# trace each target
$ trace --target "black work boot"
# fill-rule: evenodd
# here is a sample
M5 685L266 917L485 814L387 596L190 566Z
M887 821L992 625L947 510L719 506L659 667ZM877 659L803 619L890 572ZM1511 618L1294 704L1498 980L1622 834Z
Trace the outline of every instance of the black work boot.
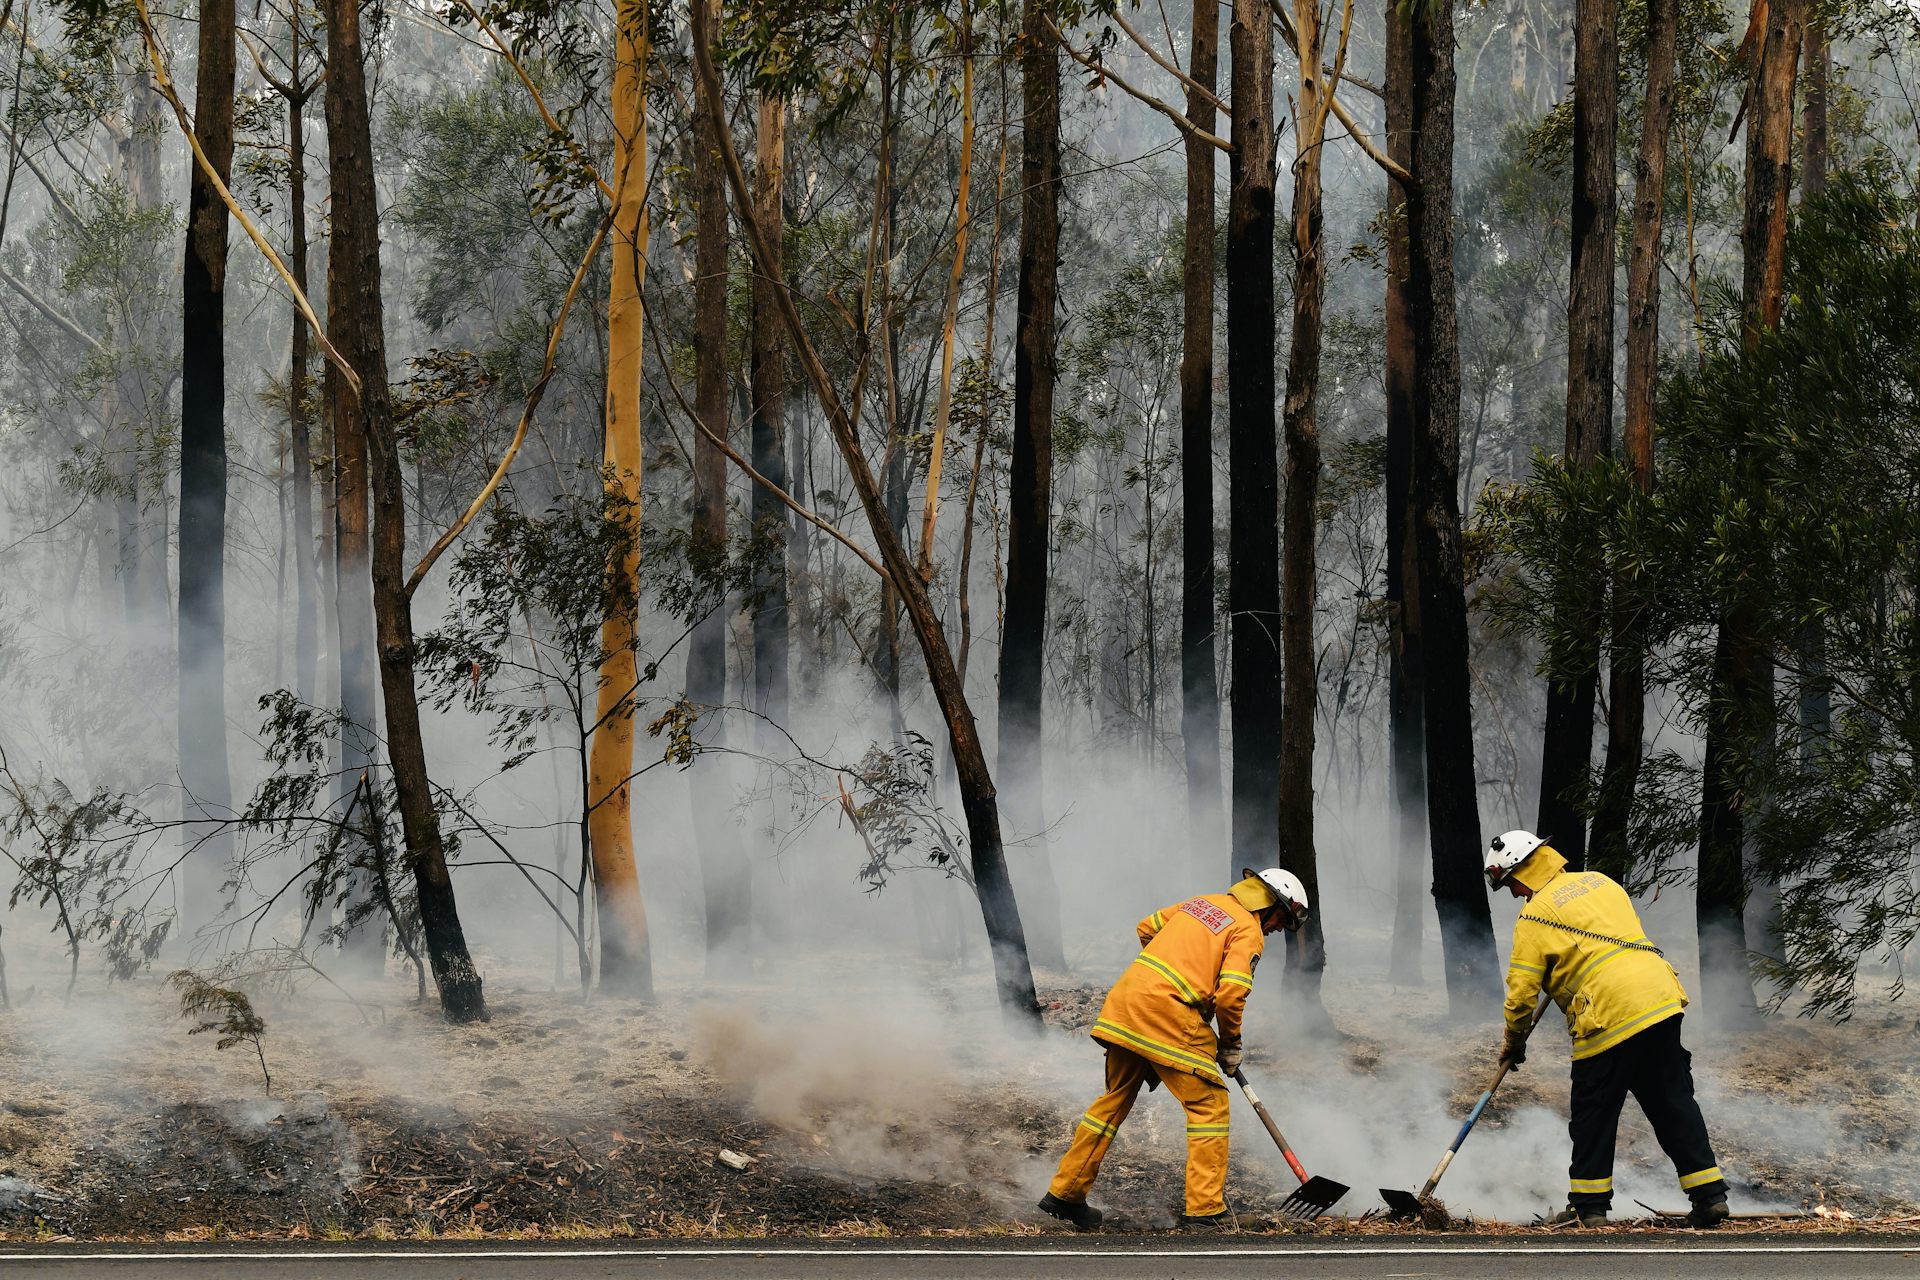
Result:
M1568 1205L1565 1209L1546 1220L1546 1226L1560 1226L1577 1225L1583 1227L1605 1227L1608 1221L1607 1210L1592 1208L1584 1208Z
M1038 1208L1045 1213L1068 1222L1080 1231L1087 1232L1098 1230L1103 1220L1103 1213L1082 1200L1078 1201L1063 1199L1048 1192L1038 1203Z
M1686 1217L1689 1225L1697 1229L1714 1229L1731 1216L1727 1201L1722 1200L1709 1203L1696 1202Z
M1182 1214L1180 1222L1183 1230L1201 1232L1221 1232L1234 1230L1233 1222L1230 1211L1224 1208L1217 1213L1208 1215L1198 1215Z

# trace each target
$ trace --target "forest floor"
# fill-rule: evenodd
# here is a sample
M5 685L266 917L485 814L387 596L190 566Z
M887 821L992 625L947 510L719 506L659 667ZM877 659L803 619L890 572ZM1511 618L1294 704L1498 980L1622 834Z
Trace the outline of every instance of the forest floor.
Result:
M727 988L664 984L658 1005L595 999L495 976L489 1024L449 1027L396 976L349 1003L319 985L259 998L270 1095L250 1045L217 1051L212 1034L190 1037L165 982L84 983L69 1005L57 989L19 990L0 1020L0 1236L13 1239L372 1238L497 1235L727 1237L1041 1233L1064 1229L1032 1209L1080 1110L1098 1087L1099 1054L1081 1035L1103 992L1093 985L1044 986L1050 1034L1038 1042L1010 1040L973 993L985 982L929 972L878 980L840 966ZM1881 1004L1841 1027L1778 1020L1738 1047L1704 1049L1695 1060L1719 1152L1743 1206L1824 1209L1785 1224L1820 1231L1913 1225L1920 1194L1920 1027L1900 1005ZM1491 1031L1458 1032L1433 1011L1435 992L1367 993L1370 1022L1294 1054L1252 1053L1248 1071L1275 1085L1297 1146L1358 1183L1338 1212L1361 1215L1380 1184L1417 1185L1487 1072ZM1109 1158L1096 1195L1120 1229L1171 1228L1181 1200L1181 1114L1161 1095L1141 1103ZM1482 1126L1491 1133L1537 1130L1538 1208L1548 1209L1564 1155L1565 1066L1544 1060L1513 1077ZM1230 1198L1245 1230L1293 1230L1273 1213L1293 1185L1238 1102ZM1423 1124L1409 1147L1389 1141L1416 1128L1394 1112L1424 1095L1377 1091L1399 1061L1417 1059L1431 1087ZM1523 1212L1490 1212L1471 1174L1460 1174L1453 1229L1522 1231ZM1622 1166L1654 1170L1660 1158L1632 1107L1622 1134ZM1386 1231L1379 1221L1335 1216L1309 1231ZM1501 1138L1488 1137L1479 1177L1497 1176ZM1336 1127L1344 1108L1373 1115L1366 1133Z

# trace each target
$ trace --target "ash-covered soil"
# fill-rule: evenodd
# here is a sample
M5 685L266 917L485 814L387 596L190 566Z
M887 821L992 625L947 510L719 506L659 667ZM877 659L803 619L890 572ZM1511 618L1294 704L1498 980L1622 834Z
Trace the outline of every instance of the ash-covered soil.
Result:
M366 1236L492 1233L758 1236L1062 1231L1032 1209L1080 1112L1100 1089L1099 1054L1084 1038L1105 985L1053 983L1042 992L1050 1032L1036 1042L1005 1035L981 975L788 968L774 981L663 986L657 1005L595 1000L495 978L491 1023L455 1028L411 1000L411 981L398 975L357 990L358 1006L315 984L259 997L271 1094L248 1047L217 1051L212 1036L189 1037L164 982L83 983L70 1006L41 991L0 1017L0 1231L13 1238L231 1235ZM1709 1120L1745 1208L1829 1204L1863 1217L1911 1214L1920 1186L1912 1154L1920 1092L1913 1019L1897 1005L1878 1005L1846 1027L1776 1022L1744 1045L1694 1044ZM1373 1186L1417 1183L1440 1148L1421 1133L1382 1167L1378 1134L1412 1127L1394 1108L1423 1106L1448 1136L1489 1069L1495 1031L1446 1025L1428 992L1358 995L1328 984L1328 1004L1348 1031L1314 1043L1290 1039L1276 1009L1251 1023L1249 1068L1312 1168L1356 1184L1340 1211L1357 1215L1374 1204ZM1111 1153L1095 1196L1119 1229L1171 1228L1181 1204L1184 1117L1165 1096L1144 1094ZM1552 1188L1565 1169L1552 1126L1565 1123L1565 1049L1544 1048L1507 1085L1484 1123L1483 1163L1505 1160L1497 1131L1541 1130L1539 1187ZM1248 1229L1267 1229L1293 1182L1237 1099L1230 1198ZM1630 1105L1620 1144L1622 1169L1663 1169L1645 1124ZM1368 1090L1416 1067L1432 1094ZM1450 1202L1465 1228L1476 1202L1469 1168ZM1375 1230L1379 1223L1323 1222L1321 1230ZM1553 1208L1546 1189L1524 1203Z

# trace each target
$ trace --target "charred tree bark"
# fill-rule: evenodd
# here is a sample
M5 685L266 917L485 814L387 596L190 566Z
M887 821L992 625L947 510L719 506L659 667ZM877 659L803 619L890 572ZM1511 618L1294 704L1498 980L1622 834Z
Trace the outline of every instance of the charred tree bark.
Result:
M1321 904L1315 840L1313 774L1318 687L1314 624L1317 589L1316 554L1321 453L1316 416L1326 275L1322 241L1322 164L1325 124L1336 84L1321 81L1324 41L1317 0L1295 0L1293 23L1300 83L1295 120L1296 152L1291 230L1294 277L1292 329L1283 415L1286 446L1281 618L1283 702L1278 779L1278 843L1280 863L1300 878L1314 904ZM1290 976L1286 994L1296 1015L1321 1024L1327 1020L1319 991L1326 961L1323 909L1311 913L1300 948L1288 949Z
M975 887L994 963L997 994L1005 1014L1022 1029L1038 1029L1039 1007L1028 960L1024 930L1004 855L996 794L986 756L946 636L927 591L886 510L880 488L858 439L854 422L806 330L790 290L782 280L777 294L781 317L790 342L807 375L848 472L887 577L895 584L920 646L931 685L947 727L966 822ZM728 138L720 139L728 179L758 265L773 259L769 234L753 211L747 175ZM699 79L717 87L719 77L706 44L694 41L694 63Z
M1279 493L1274 384L1275 321L1273 296L1275 205L1272 24L1266 0L1235 0L1230 29L1232 145L1226 251L1229 414L1229 594L1231 665L1231 842L1225 870L1233 877L1241 866L1267 866L1274 861L1278 828L1277 785L1282 704L1279 640Z
M1395 910L1389 966L1390 979L1396 983L1419 984L1428 877L1424 749L1423 666L1412 478L1418 387L1411 287L1411 190L1390 175L1388 179L1388 263L1385 306L1386 374L1385 538L1386 542L1386 600L1389 618L1389 793L1395 865ZM1411 173L1414 164L1412 19L1391 3L1386 8L1385 132L1388 157Z
M1831 51L1823 22L1810 14L1805 37L1806 81L1803 110L1801 195L1803 200L1816 195L1825 188L1831 157L1829 118ZM1797 697L1802 758L1810 761L1820 754L1830 736L1832 715L1831 688L1826 675L1825 628L1817 618L1804 622L1799 642L1802 676Z
M1615 140L1618 112L1618 0L1576 0L1573 162L1565 460L1570 469L1589 470L1610 453L1613 393L1614 239L1616 218ZM1586 863L1586 823L1581 802L1590 771L1603 603L1599 564L1578 567L1593 585L1571 619L1559 619L1561 626L1588 638L1577 653L1576 670L1549 675L1536 830L1580 870Z
M1652 492L1660 285L1660 248L1666 174L1667 135L1673 118L1678 0L1649 0L1646 63L1646 90L1642 134L1636 158L1628 275L1626 354L1626 395L1623 449L1634 483L1643 494ZM1589 865L1619 881L1631 873L1633 858L1628 836L1636 786L1644 754L1646 641L1641 619L1645 604L1642 585L1629 574L1615 573L1607 747L1601 787L1591 832Z
M1013 413L1008 510L1008 551L999 690L999 763L1001 777L1010 781L1009 803L1019 822L1037 833L1044 827L1043 699L1051 508L1058 251L1060 80L1058 60L1042 0L1025 0L1020 41L1023 106L1021 165L1022 187ZM1044 843L1036 842L1030 855L1030 943L1037 964L1064 970L1057 889Z
M712 437L729 439L727 311L728 215L724 176L717 159L726 112L720 94L697 82L694 100L694 191L697 207L693 320L696 358L695 411L706 430L695 433L693 448L693 511L688 554L695 576L723 581L728 559L725 455ZM729 755L725 754L726 642L731 601L727 592L707 596L708 611L693 627L687 654L686 693L701 717L696 732L706 758L692 770L694 825L700 853L705 907L707 968L710 975L735 975L750 968L752 904L751 876L742 840L731 814ZM720 0L697 0L693 38L711 41L718 35Z
M769 232L775 259L757 269L753 278L750 368L751 398L751 449L755 469L775 485L787 487L784 409L788 392L784 344L773 291L784 272L783 235L784 228L785 102L765 93L759 101L756 136L755 198L757 215ZM771 723L785 725L789 715L788 554L788 514L782 503L762 486L753 487L750 510L760 566L754 583L757 602L753 617L754 675L753 709Z
M224 563L228 472L225 429L224 290L228 251L228 213L213 180L195 163L190 176L182 300L178 658L178 719L179 775L184 792L183 819L214 819L232 811L224 691ZM200 0L194 128L209 162L224 183L230 176L234 145L235 15L233 0ZM186 864L185 907L190 924L204 924L219 912L218 896L232 844L224 829L188 825L184 835L193 851Z
M1773 665L1756 596L1767 567L1754 564L1724 601L1715 651L1704 757L1696 908L1704 1011L1715 1024L1735 1030L1752 1024L1757 1014L1746 937L1748 817L1761 799L1742 763L1768 752L1772 736ZM1803 36L1801 0L1757 0L1765 9L1749 85L1746 149L1747 171L1742 233L1743 275L1743 341L1750 344L1778 324L1782 312L1795 80ZM1759 460L1749 452L1737 460L1752 494L1765 492Z
M1829 125L1831 53L1825 25L1816 15L1808 14L1805 34L1806 86L1804 96L1802 139L1803 165L1801 184L1803 198L1818 194L1826 185L1831 158L1831 142Z
M1185 137L1187 192L1183 261L1183 349L1179 375L1182 431L1182 734L1186 767L1190 836L1204 868L1213 868L1223 830L1220 764L1220 721L1216 658L1217 605L1214 531L1213 408L1215 298L1215 158L1213 145L1189 132ZM1216 111L1208 95L1216 89L1219 39L1217 4L1194 5L1189 74L1200 89L1188 89L1186 115L1200 131L1214 132Z
M1412 495L1423 650L1423 704L1428 822L1433 863L1433 890L1439 922L1450 1007L1456 1017L1477 1016L1498 999L1501 981L1481 857L1472 721L1470 661L1458 492L1460 376L1451 226L1454 117L1453 13L1450 5L1429 5L1413 18L1411 48L1415 197L1409 206L1410 292L1416 378L1422 394L1416 400L1413 438Z
M329 254L329 327L334 344L347 356L362 384L356 408L365 437L373 512L371 574L378 657L389 749L404 837L415 880L421 922L444 1016L455 1023L486 1019L481 978L471 960L457 912L422 739L415 679L415 647L409 599L406 592L404 480L387 379L377 199L372 158L371 133L356 0L327 0L326 11L329 50L326 98L333 234Z
M312 455L307 400L310 335L301 316L292 315L288 407L293 476L293 508L296 584L295 651L295 689L302 701L313 702L317 695L318 641L318 587L314 522ZM289 266L302 293L306 292L309 274L309 244L305 202L307 153L304 116L307 100L318 84L302 80L303 39L300 28L300 5L292 5L289 79L282 91L288 114Z
M641 429L645 311L641 287L648 245L646 83L651 49L647 7L638 0L624 0L615 6L614 68L609 105L614 137L613 157L606 411L603 446L606 495L626 527L625 545L606 567L606 601L588 769L585 825L601 931L599 971L602 992L648 1000L654 997L648 919L637 876L631 808L633 757L633 697L638 681L635 641L643 455Z
M372 559L371 493L366 411L338 370L329 363L323 373L323 388L334 441L334 599L339 670L338 697L343 722L340 771L335 782L335 805L350 816L354 829L349 838L360 845L354 856L370 862L383 835L369 828L377 819L374 807L353 802L364 776L371 787L378 756L380 706ZM366 320L353 312L351 285L339 282L345 259L337 227L328 256L328 330L340 350L354 358L342 339ZM381 968L380 929L362 927L353 933L356 958L372 971ZM355 900L359 899L370 877L356 874ZM327 124L330 145L334 134L333 107L329 96ZM369 936L376 944L370 956L363 947Z

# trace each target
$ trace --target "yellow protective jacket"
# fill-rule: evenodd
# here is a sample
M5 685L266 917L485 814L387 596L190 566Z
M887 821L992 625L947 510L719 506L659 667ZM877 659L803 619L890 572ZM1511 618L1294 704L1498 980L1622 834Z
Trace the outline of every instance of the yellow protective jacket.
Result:
M1264 944L1262 929L1252 913L1229 893L1199 896L1164 908L1141 920L1135 928L1143 949L1108 994L1091 1033L1096 1040L1130 1050L1160 1064L1224 1085L1216 1060L1220 1045L1236 1046L1240 1041L1244 1007ZM1218 1038L1208 1023L1217 1018Z
M1689 1000L1672 966L1652 948L1626 892L1618 883L1595 871L1568 873L1564 856L1543 845L1511 874L1533 892L1516 923L1507 978L1506 1020L1509 1030L1524 1034L1543 986L1566 1017L1572 1040L1573 1060L1595 1055L1684 1010Z

